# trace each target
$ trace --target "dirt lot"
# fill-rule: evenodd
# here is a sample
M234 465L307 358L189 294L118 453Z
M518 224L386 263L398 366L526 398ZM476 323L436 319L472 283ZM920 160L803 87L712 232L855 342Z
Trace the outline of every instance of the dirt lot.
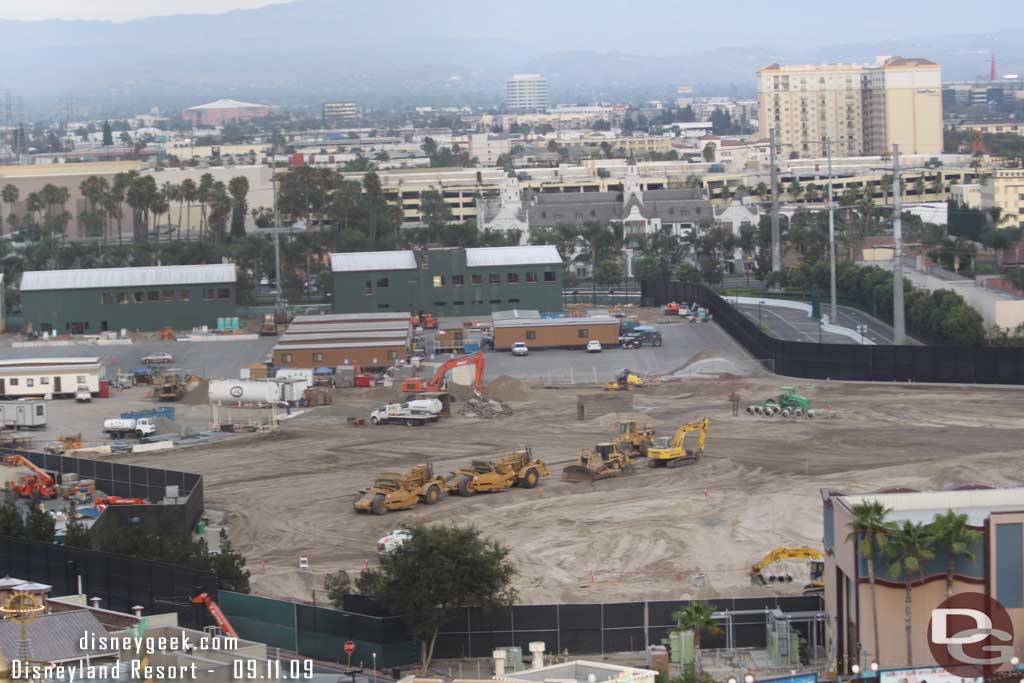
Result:
M619 414L609 413L576 422L576 389L531 388L528 402L513 403L514 415L490 420L456 417L425 428L346 426L345 415L361 415L382 400L383 389L349 390L338 403L289 420L275 436L241 437L229 442L162 455L126 459L205 474L208 507L225 511L233 540L249 559L257 593L309 599L325 573L341 568L356 571L375 561L375 540L389 530L417 521L471 524L510 546L520 574L518 584L523 602L615 600L764 593L772 589L751 587L746 569L766 551L781 543L821 544L821 487L858 492L897 485L929 490L971 483L1002 485L1021 483L1019 438L1024 427L1019 390L827 383L799 387L821 407L831 403L841 418L786 421L731 414L728 394L739 391L744 405L777 391L779 379L688 380L648 388L634 395L634 414L667 434L680 422L708 414L713 422L704 460L693 466L672 470L639 468L637 475L589 484L560 483L559 472L583 447L612 437ZM466 499L453 496L433 505L379 517L354 513L352 499L380 471L396 471L427 460L443 475L472 459L496 456L526 442L552 466L552 475L536 490L517 489ZM298 572L298 556L308 556L313 571Z

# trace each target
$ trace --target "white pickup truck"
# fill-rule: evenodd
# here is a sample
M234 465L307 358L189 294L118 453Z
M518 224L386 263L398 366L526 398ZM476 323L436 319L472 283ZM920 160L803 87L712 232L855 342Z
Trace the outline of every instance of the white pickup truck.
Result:
M138 438L155 434L157 430L154 418L146 418L128 419L118 418L106 419L103 424L103 431L109 434L115 438L121 438L128 434L133 434Z
M75 395L75 400L78 402L91 402L92 394L87 385L78 385Z
M370 422L375 425L390 423L403 423L407 426L416 426L437 421L443 408L441 401L432 399L418 399L402 403L388 404L372 412L370 416Z

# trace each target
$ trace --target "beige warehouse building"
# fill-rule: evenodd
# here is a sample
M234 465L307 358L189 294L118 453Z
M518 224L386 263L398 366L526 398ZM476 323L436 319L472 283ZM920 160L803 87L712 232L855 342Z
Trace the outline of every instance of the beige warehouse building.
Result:
M758 93L760 116L760 134L767 137L774 128L784 157L795 151L801 158L822 156L822 141L829 138L834 142L833 155L838 156L879 155L891 150L892 144L899 144L902 153L941 155L943 144L941 73L939 64L923 58L879 57L873 64L771 65L758 71Z

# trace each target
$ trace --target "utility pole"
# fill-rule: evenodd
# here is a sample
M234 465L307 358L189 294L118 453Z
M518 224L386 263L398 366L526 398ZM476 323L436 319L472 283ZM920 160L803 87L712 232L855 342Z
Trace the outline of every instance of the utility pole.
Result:
M781 239L779 221L779 197L778 176L776 160L776 129L771 127L769 137L770 149L771 191L772 195L771 210L772 269L773 272L779 272L782 268Z
M902 195L900 177L899 154L899 144L893 144L893 188L894 200L893 233L893 272L894 276L893 289L894 302L893 311L894 345L902 345L905 341L905 326L904 307L901 216L902 212Z
M829 237L830 267L830 322L838 325L837 304L836 256L833 192L832 149L832 142L830 136L826 140L826 147L828 163L828 215Z
M282 308L282 292L283 280L281 271L280 250L280 226L277 203L276 180L276 145L272 141L271 148L272 182L272 204L273 210L274 232L275 272L275 313Z

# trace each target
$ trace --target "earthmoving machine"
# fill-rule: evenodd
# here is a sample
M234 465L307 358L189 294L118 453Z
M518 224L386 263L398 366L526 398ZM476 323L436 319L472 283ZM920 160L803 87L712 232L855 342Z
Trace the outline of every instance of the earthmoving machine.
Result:
M646 381L639 375L628 369L623 369L617 373L614 380L605 384L603 388L606 391L631 391L635 388L643 387Z
M8 488L13 491L17 491L20 496L30 498L37 496L46 499L54 498L56 494L55 482L52 476L22 455L11 455L3 457L3 464L10 466L28 468L33 473L20 476L18 480L8 482Z
M804 594L816 594L824 591L824 557L821 551L814 548L803 546L779 546L768 553L758 562L751 567L750 574L753 579L763 585L792 580L792 576L774 574L764 571L779 560L787 559L794 560L809 560L810 582L804 586Z
M278 333L278 326L274 314L265 314L259 331L259 336L276 336Z
M675 467L696 462L703 453L709 426L709 419L705 417L699 420L687 423L681 426L672 437L663 436L654 438L654 443L646 449L649 466L654 467L660 466ZM685 439L686 435L694 431L699 432L697 447L692 450L686 448Z
M645 426L639 428L636 420L627 420L618 422L618 435L615 441L617 450L628 453L633 457L646 457L648 448L652 445L656 431Z
M615 443L599 443L591 450L581 450L577 463L564 467L561 480L576 483L597 481L603 479L632 474L636 471L629 455L618 450Z
M443 477L435 476L431 464L419 464L406 473L381 473L371 487L361 492L353 507L357 511L381 515L393 510L407 510L422 502L428 505L436 504L447 490L447 484Z
M402 391L408 393L425 392L439 392L445 390L445 380L447 373L456 368L468 365L476 365L473 388L474 392L479 395L483 393L483 379L485 368L484 355L480 352L450 359L441 364L431 379L425 382L422 377L414 377L403 380Z
M204 592L192 598L191 602L195 604L201 604L205 606L217 625L225 635L238 639L238 635L226 616L209 594Z
M798 417L805 416L810 418L815 416L815 412L811 407L811 400L796 393L795 387L787 386L781 388L780 393L777 397L769 398L759 403L747 407L747 413L770 417L776 415L787 417L793 416Z
M179 372L175 371L165 371L161 377L158 389L158 397L160 401L179 401L185 395L185 383Z
M528 489L536 487L541 477L549 476L549 471L545 461L534 459L530 446L515 451L494 462L474 460L469 467L461 468L452 474L448 481L448 492L464 496L471 496L477 493L501 491L516 486Z
M682 307L679 303L675 302L671 302L666 304L663 311L665 315L676 316L680 315L680 311Z

